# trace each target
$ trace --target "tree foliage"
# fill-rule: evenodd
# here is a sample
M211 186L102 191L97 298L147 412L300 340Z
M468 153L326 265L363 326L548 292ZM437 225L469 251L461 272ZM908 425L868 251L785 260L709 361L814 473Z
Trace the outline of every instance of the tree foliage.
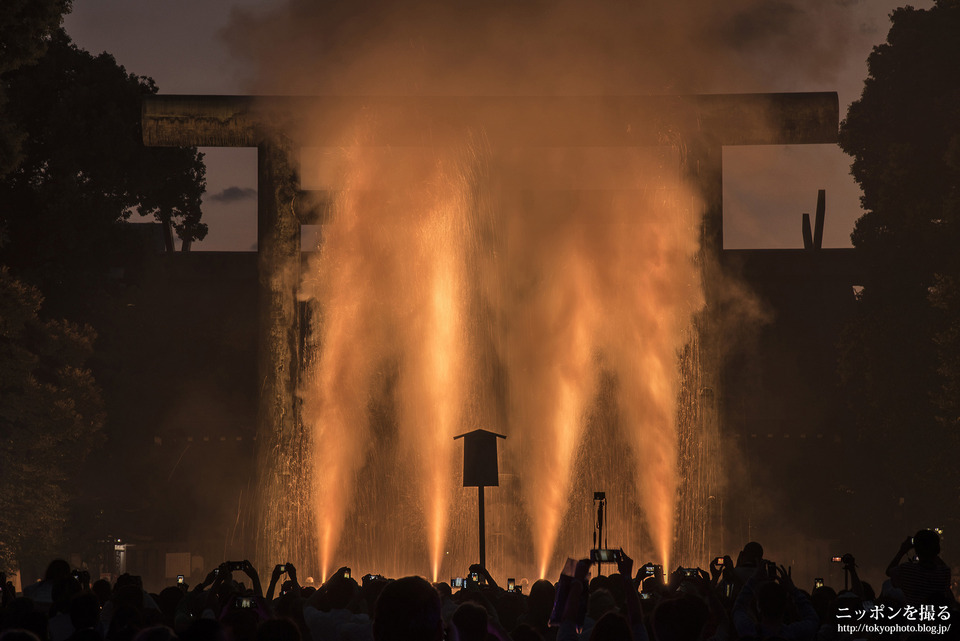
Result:
M125 222L136 213L170 224L183 239L203 239L207 227L201 222L200 202L205 186L205 168L198 150L149 148L142 144L140 122L142 97L158 91L151 79L130 74L107 53L94 56L74 46L58 25L71 0L3 0L0 4L0 488L0 566L9 567L11 560L48 562L67 524L75 530L80 468L92 445L104 438L106 419L101 393L86 363L96 366L99 379L119 368L115 352L98 345L94 359L94 329L54 318L82 319L108 331L125 321L124 283L119 277L126 262L124 239L135 236ZM81 536L97 538L105 533L88 526ZM73 552L85 546L76 535L69 543ZM130 424L120 421L119 430L130 429Z
M98 440L103 417L100 392L86 363L92 352L94 336L92 329L63 321L43 320L38 316L43 299L39 291L13 278L6 268L0 268L0 488L0 569L10 569L13 558L48 558L56 550L67 514L68 484L83 459Z
M35 61L43 54L50 36L60 25L63 17L70 9L71 0L4 0L0 5L0 76ZM2 116L6 106L6 91L0 83L0 177L18 164L24 133L9 119Z
M851 105L840 131L840 146L854 158L850 171L861 187L865 214L857 221L851 239L867 263L869 276L858 300L859 315L849 327L840 371L857 416L863 442L870 443L879 469L903 471L912 461L921 461L929 475L918 474L917 494L923 492L922 484L943 485L937 477L940 467L932 464L938 452L950 452L957 443L956 427L960 416L960 255L957 251L960 234L960 0L940 0L927 11L904 6L891 14L892 25L885 43L875 47L868 60L869 73L860 99ZM903 497L909 490L900 475L880 490ZM911 445L907 452L896 446L908 440Z
M852 104L841 128L841 147L854 157L851 172L863 190L862 203L866 213L857 223L851 239L855 246L897 261L903 270L895 276L910 280L917 285L930 286L932 277L952 252L943 251L954 238L957 224L958 156L960 152L960 34L960 0L941 1L928 11L909 7L898 9L891 16L892 24L887 43L876 47L868 60L869 74L861 98Z
M52 34L45 52L34 64L22 66L3 77L9 98L7 113L17 127L26 133L20 164L0 181L0 223L5 237L0 252L0 260L37 285L60 312L60 294L65 291L94 288L114 263L119 222L129 219L133 211L173 225L181 239L202 239L207 231L201 219L200 202L206 184L202 155L194 148L147 148L142 143L140 121L142 97L158 91L151 79L130 74L107 53L94 56L74 46L62 29Z

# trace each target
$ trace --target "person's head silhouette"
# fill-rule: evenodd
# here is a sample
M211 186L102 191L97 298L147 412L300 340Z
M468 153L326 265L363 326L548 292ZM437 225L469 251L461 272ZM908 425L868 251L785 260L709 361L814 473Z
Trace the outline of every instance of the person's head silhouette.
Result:
M761 544L752 540L746 544L738 556L737 566L754 567L758 567L763 557L763 548Z
M913 541L914 549L919 560L923 561L930 560L938 556L940 552L940 538L937 532L933 530L925 530L918 531L914 536Z
M443 637L443 625L441 615L441 601L438 593L426 580L419 577L411 576L393 581L384 587L377 600L373 627L374 641L440 641Z

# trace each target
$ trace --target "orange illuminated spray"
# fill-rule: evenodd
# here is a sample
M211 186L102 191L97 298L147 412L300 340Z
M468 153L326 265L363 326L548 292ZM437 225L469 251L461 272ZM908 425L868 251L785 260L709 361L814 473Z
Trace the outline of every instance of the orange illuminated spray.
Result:
M385 344L384 310L378 294L389 285L381 279L370 259L378 246L378 230L361 223L357 192L344 191L335 209L335 221L324 229L324 251L315 254L300 292L315 308L312 333L316 337L316 346L310 354L301 380L302 419L306 427L312 430L315 445L314 468L314 506L319 533L321 574L328 577L350 503L353 499L357 472L367 453L371 433L367 413L368 389L378 363L379 345ZM362 175L353 179L361 182Z
M466 303L469 285L464 262L469 201L463 194L465 187L454 158L440 158L421 191L415 197L415 204L420 210L416 225L416 235L406 248L405 263L397 266L411 286L407 290L411 297L399 326L398 337L404 347L398 394L400 421L418 490L425 523L430 573L433 581L438 579L451 508L454 461L454 437L462 423L462 411L472 368L467 356Z
M570 503L571 469L584 421L584 415L595 385L592 332L601 310L590 302L589 266L576 246L574 229L554 229L549 243L539 251L517 255L511 258L532 265L516 266L534 277L538 285L535 290L517 298L511 311L514 318L506 343L512 403L511 422L523 429L523 497L525 509L530 518L538 576L546 576L563 519Z
M678 354L691 335L691 320L703 303L697 264L699 208L675 172L663 171L665 163L656 157L633 164L600 165L604 180L626 184L650 180L650 190L622 191L605 196L571 194L559 201L552 195L526 199L524 208L511 221L510 250L505 253L502 277L516 287L504 306L507 317L504 357L509 364L511 424L522 431L523 500L530 522L539 576L551 576L565 556L589 545L589 496L575 479L591 466L605 468L605 459L582 449L584 429L597 395L599 374L606 372L615 382L619 437L611 432L602 438L602 448L613 449L622 441L633 452L632 475L609 479L620 494L628 492L641 509L659 562L668 563L673 540L678 481L677 442ZM619 532L627 546L639 543L634 533Z
M316 505L324 576L331 569L373 430L368 413L372 380L384 361L399 363L393 393L399 433L400 468L415 487L408 506L368 505L374 519L415 511L423 518L419 538L399 540L403 548L425 548L425 566L402 568L439 578L454 489L453 434L477 422L477 415L464 412L478 379L477 323L470 315L470 297L483 296L498 329L497 348L506 371L508 432L520 434L523 509L530 524L536 574L550 577L559 547L567 553L579 545L570 533L579 516L570 511L580 446L602 370L615 375L620 436L634 456L632 479L620 479L642 510L660 562L668 562L672 544L677 486L677 354L689 336L691 318L702 303L697 266L697 209L679 184L658 177L657 190L626 192L611 198L568 202L506 189L496 219L502 227L492 246L477 234L476 192L497 184L472 182L456 150L431 151L426 163L391 165L390 156L348 147L341 151L340 196L304 285L305 296L321 309L314 329L320 338L305 376L303 416L317 438ZM605 180L625 167L611 165L599 169ZM629 171L642 174L649 166L630 166ZM496 171L511 169L492 158ZM476 247L486 258L477 262Z
M400 476L414 487L425 540L403 540L406 547L426 546L430 573L435 581L439 575L444 540L447 535L453 488L453 437L462 423L462 409L472 368L467 360L468 334L464 326L468 293L465 250L470 200L464 196L466 176L455 154L427 154L424 162L407 166L385 150L352 147L328 151L325 161L317 164L330 175L319 177L342 187L303 286L303 296L318 306L314 331L319 337L301 389L304 423L313 428L317 453L315 457L315 492L321 562L324 576L331 567L355 493L356 476L365 463L374 431L368 411L373 378L389 362L399 363L393 392L400 435L398 447ZM410 506L387 505L381 500L379 519L410 512ZM397 537L407 534L398 527Z
M615 253L617 259L602 264L611 273L632 274L633 287L622 287L616 296L616 312L606 316L606 349L620 382L620 407L625 419L623 423L624 434L636 460L635 491L660 562L668 567L675 526L678 479L678 398L680 379L678 372L679 352L691 337L693 315L703 306L699 270L695 260L699 247L699 207L679 184L673 184L662 196L649 204L651 212L638 212L628 203L623 203L620 213L623 226L631 228L633 232L612 240L624 249ZM623 243L636 243L638 250L629 252Z

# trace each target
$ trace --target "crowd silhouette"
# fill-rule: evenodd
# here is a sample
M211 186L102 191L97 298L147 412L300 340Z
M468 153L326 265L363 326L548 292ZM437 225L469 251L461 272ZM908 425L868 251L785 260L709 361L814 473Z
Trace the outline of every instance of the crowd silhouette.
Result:
M3 578L0 641L401 641L843 641L857 639L955 639L958 608L952 590L950 569L940 557L940 535L934 530L922 530L904 540L889 565L879 592L859 576L853 554L838 557L845 573L845 587L838 590L819 581L809 592L794 585L791 568L766 559L759 542L746 543L735 561L729 556L715 557L707 570L681 567L668 574L651 562L634 571L634 562L623 550L611 552L617 571L589 578L596 562L588 559L568 563L558 581L538 580L525 595L511 582L503 589L482 566L472 565L462 585L434 584L414 575L393 580L370 574L357 581L342 567L317 588L301 586L294 563L275 565L265 593L258 572L249 561L222 563L193 588L182 583L148 594L138 576L122 574L113 585L102 579L91 583L89 574L58 559L50 563L42 581L25 587L21 595Z

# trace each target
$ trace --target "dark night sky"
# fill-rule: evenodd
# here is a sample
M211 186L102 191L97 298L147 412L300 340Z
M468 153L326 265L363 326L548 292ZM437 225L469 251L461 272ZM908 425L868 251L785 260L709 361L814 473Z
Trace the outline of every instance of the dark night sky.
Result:
M75 0L73 13L66 18L65 27L78 45L94 53L107 50L130 72L155 78L162 94L246 94L251 74L230 51L222 35L237 10L269 8L283 3L279 0L219 0L199 3L192 0L139 1L121 0ZM725 240L727 248L801 248L800 215L815 209L817 188L828 190L824 247L847 247L854 220L859 216L859 190L848 174L849 158L832 145L806 147L728 148L725 152ZM825 0L813 11L840 52L817 74L798 62L808 52L792 49L756 60L757 67L777 68L775 91L838 91L842 118L849 103L859 95L866 72L865 60L873 46L882 42L889 27L888 13L904 3L898 0ZM205 218L211 230L206 240L194 247L199 250L251 250L255 243L256 182L254 149L207 149L208 189L204 204ZM772 3L806 11L809 6L782 1ZM914 5L924 9L933 3L923 0ZM760 24L754 29L770 29L770 24Z

